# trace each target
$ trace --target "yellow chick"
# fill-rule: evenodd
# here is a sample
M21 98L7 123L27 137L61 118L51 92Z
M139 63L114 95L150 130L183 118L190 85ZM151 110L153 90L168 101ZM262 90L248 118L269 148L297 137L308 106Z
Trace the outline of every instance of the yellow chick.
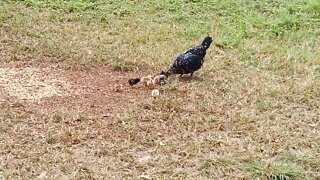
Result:
M147 87L149 87L153 85L153 76L149 75L141 78L141 82Z
M156 97L160 95L160 93L158 89L154 89L154 91L153 89L151 93L152 97Z

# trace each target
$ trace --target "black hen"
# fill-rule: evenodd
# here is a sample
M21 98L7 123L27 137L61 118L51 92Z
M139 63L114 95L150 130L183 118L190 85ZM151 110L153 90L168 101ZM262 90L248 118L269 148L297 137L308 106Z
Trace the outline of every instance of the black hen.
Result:
M181 77L184 74L189 74L190 72L190 76L192 76L194 72L198 70L202 67L206 53L206 51L210 46L212 42L212 38L210 37L206 37L201 44L188 50L184 53L178 56L171 67L170 68L170 69L165 73L169 75L174 74L180 74Z

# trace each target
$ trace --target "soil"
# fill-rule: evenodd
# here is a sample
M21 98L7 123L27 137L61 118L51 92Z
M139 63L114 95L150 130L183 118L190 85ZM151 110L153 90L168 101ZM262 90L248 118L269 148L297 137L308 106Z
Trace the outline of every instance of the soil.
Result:
M119 72L110 70L108 67L100 66L80 67L61 63L47 64L30 64L13 62L0 65L0 103L9 102L18 102L24 105L33 106L40 108L48 113L61 109L68 111L78 111L85 112L92 117L106 118L114 115L119 110L126 107L131 102L136 101L149 95L149 90L138 85L132 87L128 85L128 79L140 76L135 72Z

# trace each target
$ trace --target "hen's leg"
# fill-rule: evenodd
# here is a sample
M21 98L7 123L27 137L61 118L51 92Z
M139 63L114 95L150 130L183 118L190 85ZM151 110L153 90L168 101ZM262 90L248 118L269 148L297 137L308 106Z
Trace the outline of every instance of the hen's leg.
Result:
M191 72L190 77L192 77L194 72Z
M182 75L181 73L179 77L182 77L183 73Z

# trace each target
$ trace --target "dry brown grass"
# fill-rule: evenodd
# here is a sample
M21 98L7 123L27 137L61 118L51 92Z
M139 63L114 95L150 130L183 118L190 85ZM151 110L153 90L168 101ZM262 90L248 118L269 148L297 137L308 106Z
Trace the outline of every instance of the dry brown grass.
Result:
M320 69L319 54L318 3L311 1L307 3L255 2L243 4L231 1L217 2L212 7L211 2L157 1L136 5L130 1L124 3L113 1L109 3L82 1L0 1L0 59L2 63L0 67L0 179L81 179L320 179L320 124ZM206 33L212 35L217 43L222 44L225 48L212 46L208 51L204 67L191 78L170 77L168 84L160 88L161 95L156 98L150 96L151 91L140 86L131 88L126 85L128 78L158 72L168 66L178 53L200 41ZM180 4L187 10L181 12ZM194 15L194 8L201 13ZM207 19L214 19L210 24Z

